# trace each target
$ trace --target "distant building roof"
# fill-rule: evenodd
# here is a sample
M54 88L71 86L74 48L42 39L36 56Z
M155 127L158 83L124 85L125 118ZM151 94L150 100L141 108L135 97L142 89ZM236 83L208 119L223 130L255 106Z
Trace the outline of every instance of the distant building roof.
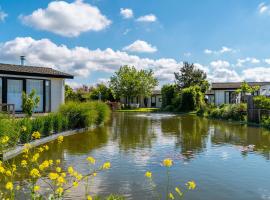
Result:
M151 93L154 95L161 95L161 90L155 90Z
M242 86L240 85L244 82L222 82L218 83L213 83L211 84L211 88L212 90L223 89L238 89ZM249 86L257 86L270 85L270 82L247 82Z
M204 93L207 95L214 95L214 91L212 90L208 90Z
M64 78L73 79L74 77L73 75L62 72L51 68L43 67L31 66L8 64L0 63L0 74L18 75L33 76L45 77Z

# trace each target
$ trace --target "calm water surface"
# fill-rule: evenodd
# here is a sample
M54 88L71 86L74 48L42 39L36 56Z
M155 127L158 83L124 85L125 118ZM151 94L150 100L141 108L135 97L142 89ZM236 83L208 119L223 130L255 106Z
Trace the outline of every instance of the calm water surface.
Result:
M50 143L50 150L47 156L63 159L62 167L72 166L82 173L87 173L88 166L85 160L88 156L94 156L98 162L110 161L113 166L110 170L99 174L95 179L91 188L94 193L101 195L112 193L122 194L128 199L142 200L147 199L155 199L152 191L144 176L146 170L152 171L159 192L164 193L166 184L166 170L160 164L163 159L169 157L175 161L171 171L171 179L172 191L176 185L182 185L189 180L195 180L198 186L197 190L186 193L185 199L211 199L216 200L235 199L239 200L270 199L270 133L263 129L219 121L213 121L193 116L183 115L155 114L113 113L111 121L105 126L86 133L66 137L61 148L55 143ZM68 199L81 199L84 193L82 187L68 195ZM255 145L255 150L247 151L247 145Z

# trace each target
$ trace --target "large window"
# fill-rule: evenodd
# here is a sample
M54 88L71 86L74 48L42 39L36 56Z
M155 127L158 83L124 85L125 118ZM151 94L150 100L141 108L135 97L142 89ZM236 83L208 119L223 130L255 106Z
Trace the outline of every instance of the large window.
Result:
M23 80L8 79L7 82L7 103L10 104L14 104L15 106L15 110L18 111L22 111L22 102L23 84Z
M38 107L34 110L37 112L43 112L43 101L44 103L43 96L44 98L43 89L43 80L37 80L27 79L26 82L26 90L27 94L31 93L32 90L35 90L36 92L36 97L37 95L40 99Z
M50 112L51 110L51 100L50 102L51 96L51 82L48 80L46 80L45 83L45 97L46 95L45 102L46 100L45 105L45 110L46 112Z
M228 104L232 104L237 103L238 94L236 92L232 91L225 91L225 103Z

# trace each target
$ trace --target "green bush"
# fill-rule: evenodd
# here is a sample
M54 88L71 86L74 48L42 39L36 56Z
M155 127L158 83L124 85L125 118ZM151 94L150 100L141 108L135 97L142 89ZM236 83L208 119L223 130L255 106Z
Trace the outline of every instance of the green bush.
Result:
M99 102L95 102L94 105L97 112L97 115L96 124L99 125L103 122L105 122L109 119L110 115L110 110L107 104L106 104Z
M29 143L27 142L31 141L32 129L32 120L29 118L25 118L23 119L18 121L19 128L20 132L19 131L20 135L20 143Z
M58 113L55 114L53 114L52 117L53 129L55 133L58 133L62 131L63 129L63 119L65 117Z
M7 118L3 116L0 116L0 138L4 136L8 136L9 138L8 147L12 147L12 146L16 145L19 140L19 129L17 123L17 121L15 119Z
M191 111L198 110L204 103L203 97L203 93L201 91L200 87L196 86L190 86L192 87L184 88L181 92L182 96L181 105L181 111Z
M172 103L175 93L175 85L170 84L166 84L165 86L164 84L161 90L162 98L162 107L164 110L167 106L172 105Z
M270 98L265 96L257 96L253 98L255 106L257 107L255 108L264 109L270 110Z
M32 128L31 133L36 132L34 131L39 131L41 133L43 132L44 122L43 118L42 120L43 117L38 117L33 119L32 118L31 125L32 123Z
M213 108L208 111L208 115L210 118L219 119L229 120L240 121L244 121L246 117L247 108L246 104L225 104L219 107Z
M48 136L52 134L53 130L53 115L47 115L49 116L40 117L41 120L43 120L43 124L42 133L44 136Z

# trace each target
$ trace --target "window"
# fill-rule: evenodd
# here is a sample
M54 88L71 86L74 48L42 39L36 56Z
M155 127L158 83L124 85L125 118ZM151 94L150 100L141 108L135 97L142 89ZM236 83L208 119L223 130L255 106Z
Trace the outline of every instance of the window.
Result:
M237 103L238 98L238 94L236 92L232 91L225 91L225 102L226 104L230 104Z
M37 112L43 112L43 96L44 98L43 91L43 80L37 80L27 79L26 84L26 90L27 94L30 94L32 90L35 90L36 92L36 97L37 95L40 99L37 109L36 107L35 110Z
M14 104L15 106L15 111L22 111L22 102L23 84L23 80L8 79L7 82L7 103L10 104Z
M51 99L50 101L51 97L51 82L48 80L46 80L45 83L45 98L46 96L45 101L45 112L50 112L51 110Z

